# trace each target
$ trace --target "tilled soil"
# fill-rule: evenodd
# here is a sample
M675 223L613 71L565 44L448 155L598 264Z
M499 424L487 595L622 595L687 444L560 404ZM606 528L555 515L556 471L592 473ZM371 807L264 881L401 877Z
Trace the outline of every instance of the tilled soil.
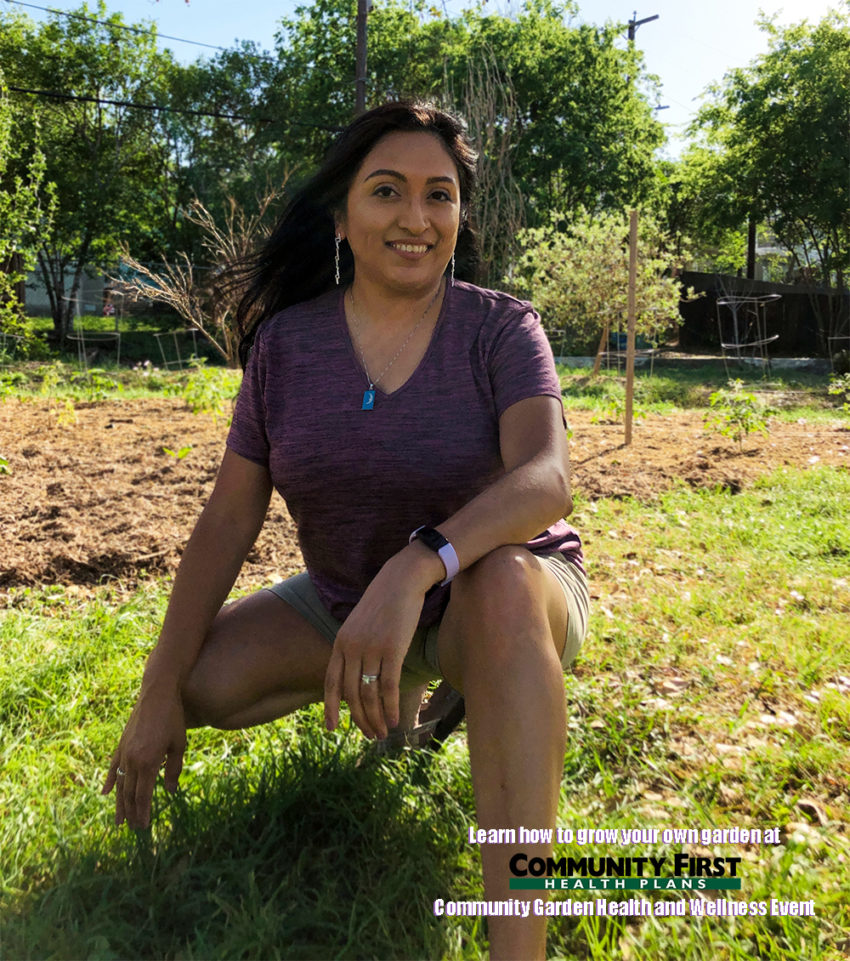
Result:
M75 412L44 400L22 402L11 398L0 405L0 454L8 463L9 473L0 473L0 589L51 584L94 586L108 581L127 590L152 574L171 574L214 481L227 430L225 423L190 413L178 398L160 398L77 405ZM573 487L588 499L635 496L647 500L680 480L698 487L723 486L737 493L767 471L785 465L807 469L816 464L850 466L850 431L838 424L772 423L769 435L749 435L741 453L733 442L704 431L701 411L649 417L634 424L632 445L623 447L623 425L592 423L589 412L570 412ZM281 499L275 496L263 531L243 567L239 583L246 587L286 576L302 568L294 526Z

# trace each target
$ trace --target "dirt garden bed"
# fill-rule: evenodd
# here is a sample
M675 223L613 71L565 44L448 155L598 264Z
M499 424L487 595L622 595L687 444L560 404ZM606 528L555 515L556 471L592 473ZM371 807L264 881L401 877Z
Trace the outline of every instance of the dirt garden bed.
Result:
M49 584L92 586L117 579L125 589L152 574L166 574L175 570L182 549L214 480L227 429L223 423L189 413L179 399L163 398L78 405L75 415L45 401L22 402L12 399L0 405L0 453L7 459L10 472L0 476L0 499L3 536L0 551L0 589ZM806 469L817 464L850 467L850 431L837 424L787 423L773 421L769 435L750 435L741 453L731 441L704 433L700 411L648 417L635 424L632 447L622 447L622 425L592 423L590 413L570 412L574 488L587 498L626 497L651 498L680 479L698 487L724 486L736 492L767 471L785 465ZM280 498L275 497L264 529L243 570L240 582L247 586L300 571L301 559L292 522Z

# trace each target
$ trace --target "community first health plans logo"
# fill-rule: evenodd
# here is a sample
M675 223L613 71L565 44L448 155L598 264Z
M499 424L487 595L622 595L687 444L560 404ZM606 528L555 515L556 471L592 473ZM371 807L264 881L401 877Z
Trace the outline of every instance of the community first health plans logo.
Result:
M620 916L765 917L770 916L815 917L815 901L730 899L719 892L742 890L741 868L744 860L740 855L707 855L674 849L680 845L715 851L719 845L772 846L780 844L779 828L671 829L529 829L522 827L515 829L469 829L468 843L475 845L497 845L507 852L510 891L546 891L546 896L534 897L530 895L495 901L457 901L435 899L432 910L436 916ZM609 851L616 847L653 847L648 853L559 855L543 857L523 850L523 846L561 844L573 847L603 846ZM652 900L644 897L610 898L619 893L646 895L672 893L675 898ZM569 892L568 897L550 900L551 894ZM659 845L673 845L673 850L659 850Z

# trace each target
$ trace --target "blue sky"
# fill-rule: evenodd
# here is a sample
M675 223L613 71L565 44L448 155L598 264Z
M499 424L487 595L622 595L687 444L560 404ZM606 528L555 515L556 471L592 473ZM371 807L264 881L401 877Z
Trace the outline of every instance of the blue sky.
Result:
M658 116L667 127L672 141L668 152L675 155L681 145L680 135L698 107L700 96L710 83L721 80L728 69L742 66L767 49L767 38L755 25L760 9L769 15L776 14L780 24L819 20L830 9L848 9L848 0L716 0L696 2L685 0L645 0L645 5L636 9L634 0L579 0L579 21L601 24L609 20L626 22L636 13L639 20L658 14L659 19L638 28L636 42L643 51L648 70L658 75L662 84L660 103L666 107ZM244 0L240 3L227 0L124 0L107 0L108 9L121 12L129 22L155 20L161 33L217 46L229 46L237 39L253 40L264 46L271 47L279 18L293 13L297 0ZM205 48L163 40L181 60L190 60L204 53ZM77 0L32 0L39 5L66 10L78 9ZM503 13L511 11L509 0L488 0L485 9ZM434 0L453 14L469 5L461 0ZM18 9L39 20L45 14L0 0L0 9Z

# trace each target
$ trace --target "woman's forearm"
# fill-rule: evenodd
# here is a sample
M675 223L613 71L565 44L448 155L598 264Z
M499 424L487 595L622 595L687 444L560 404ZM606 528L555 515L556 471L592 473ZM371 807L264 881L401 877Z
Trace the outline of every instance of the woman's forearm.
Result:
M508 544L524 544L569 513L572 508L568 452L559 406L547 397L537 397L517 405L505 414L502 435L506 473L451 516L438 524L439 530L451 543L457 554L461 569L465 569L496 548ZM442 561L431 551L417 541L400 551L390 562L404 579L426 589L444 576Z
M505 544L524 544L569 513L571 509L569 477L551 458L542 457L511 470L440 525L440 531L454 544L462 570L494 549Z
M547 465L532 463L516 468L498 480L437 527L450 542L457 553L461 571L465 569L496 548L508 544L524 544L571 511L568 481L564 484L556 471L552 473ZM414 580L424 590L445 577L442 562L434 552L415 540L390 561L400 562L410 571L405 576Z

